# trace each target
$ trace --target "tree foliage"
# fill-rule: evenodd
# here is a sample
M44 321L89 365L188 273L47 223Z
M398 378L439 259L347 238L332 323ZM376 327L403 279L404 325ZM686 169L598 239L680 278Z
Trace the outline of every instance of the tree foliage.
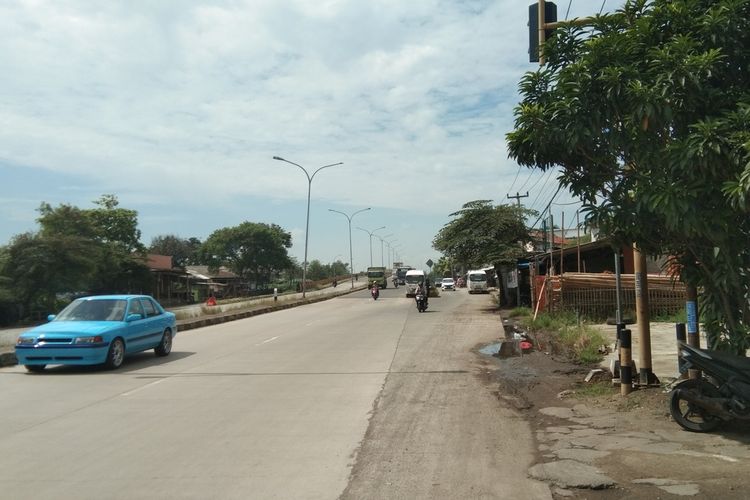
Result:
M635 242L646 253L674 255L682 266L681 279L701 290L701 313L712 345L723 343L741 352L750 345L750 108L750 0L634 0L612 15L600 16L589 27L564 26L544 47L547 65L523 77L520 86L522 101L515 111L515 130L507 135L510 155L523 165L544 170L561 165L560 182L584 201L587 217L619 243Z
M183 267L187 265L197 265L202 264L200 250L202 243L198 238L193 237L186 239L170 234L165 235L160 235L152 238L151 244L148 249L148 253L171 256L174 267Z
M244 222L237 226L219 229L215 231L210 235L202 246L201 253L205 262L214 270L224 265L243 278L253 280L257 283L266 284L270 282L274 274L290 267L292 263L286 250L292 246L291 234L275 224Z
M433 241L433 247L441 252L456 264L460 264L470 268L488 265L514 264L517 258L525 254L521 244L531 240L525 220L533 211L513 205L502 205L493 206L490 200L476 200L464 204L462 209L449 215L454 218L440 229Z
M11 281L15 298L23 307L24 315L33 310L52 311L57 307L56 301L59 294L85 292L94 293L148 291L151 281L148 269L144 264L139 232L137 228L137 215L135 211L117 207L117 199L112 195L105 195L95 202L97 208L83 209L64 203L54 208L45 202L40 205L38 222L41 228L35 233L27 233L16 236L5 250L5 256L0 273Z
M327 264L323 264L317 259L310 262L307 269L307 278L311 280L315 281L341 275L348 274L348 265L338 260L332 263Z

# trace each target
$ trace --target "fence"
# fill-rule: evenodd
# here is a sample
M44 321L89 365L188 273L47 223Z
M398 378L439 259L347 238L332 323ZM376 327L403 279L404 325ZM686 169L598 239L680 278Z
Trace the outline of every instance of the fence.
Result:
M558 275L548 278L544 300L549 311L575 311L587 317L600 319L614 316L617 302L615 276L610 274L565 273L562 278ZM685 301L685 285L666 276L648 275L648 291L649 309L651 317L672 315L683 310ZM622 274L621 279L621 308L626 313L635 313L635 280L633 274Z

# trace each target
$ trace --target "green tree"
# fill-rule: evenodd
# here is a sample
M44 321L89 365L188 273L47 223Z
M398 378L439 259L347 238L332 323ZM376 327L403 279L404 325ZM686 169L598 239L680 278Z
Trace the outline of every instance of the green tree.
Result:
M174 235L169 234L165 235L160 235L152 238L151 244L148 248L149 253L172 256L173 266L180 267L191 265L199 264L200 259L199 254L201 243L199 239L195 238L184 239Z
M525 219L535 212L515 205L502 205L493 206L490 200L476 200L464 204L462 209L449 215L454 218L440 229L433 241L433 247L444 254L455 265L463 265L470 268L490 264L496 267L505 264L515 264L516 260L525 254L522 244L531 240ZM443 268L447 263L437 263Z
M205 262L214 270L221 266L226 266L244 279L255 280L257 284L268 284L275 274L290 267L292 263L286 250L292 246L291 234L283 230L279 225L272 224L244 222L237 226L216 230L210 235L202 246L201 253Z
M318 260L316 259L311 261L308 265L307 272L307 278L314 281L319 280L330 277L330 266L324 265Z
M681 279L703 291L699 303L711 346L724 344L741 353L750 345L750 146L750 20L750 0L639 0L629 1L616 13L596 18L591 27L564 26L544 48L547 65L524 76L520 86L522 101L515 111L515 130L507 135L510 156L525 166L545 170L557 165L563 168L559 181L586 203L587 217L619 243L635 242L645 253L674 255L682 266Z
M57 294L88 290L99 254L92 240L76 236L55 234L46 236L32 233L25 233L15 237L7 249L6 259L2 274L12 281L16 302L20 304L24 315L36 310L44 312L56 310L57 305Z

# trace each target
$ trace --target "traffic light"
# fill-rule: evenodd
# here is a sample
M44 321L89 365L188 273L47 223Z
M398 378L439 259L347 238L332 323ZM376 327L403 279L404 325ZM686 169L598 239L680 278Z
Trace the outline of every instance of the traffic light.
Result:
M539 4L535 3L529 6L529 20L528 24L529 30L529 62L539 62ZM545 2L544 7L545 23L557 22L557 7L555 3L551 2ZM545 29L545 40L549 39L553 33L553 29Z

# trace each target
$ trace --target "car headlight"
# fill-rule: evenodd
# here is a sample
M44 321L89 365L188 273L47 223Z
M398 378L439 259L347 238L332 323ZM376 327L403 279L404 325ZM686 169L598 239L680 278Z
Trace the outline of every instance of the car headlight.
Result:
M34 344L35 342L35 338L33 337L18 337L17 341L17 345L27 345Z
M74 341L74 344L90 344L99 343L103 342L103 338L100 336L88 336L86 337L76 337Z

